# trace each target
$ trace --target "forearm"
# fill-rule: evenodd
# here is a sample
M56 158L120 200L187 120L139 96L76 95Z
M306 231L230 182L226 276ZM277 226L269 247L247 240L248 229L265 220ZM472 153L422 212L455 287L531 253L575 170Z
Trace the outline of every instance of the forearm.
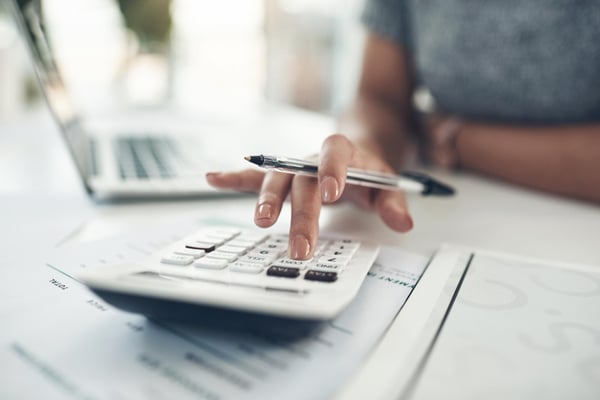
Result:
M408 139L407 134L409 130L408 119L404 113L382 100L366 95L359 95L356 99L351 109L340 120L340 130L362 148L386 160L393 168L400 169L407 147Z
M412 83L409 57L404 48L391 41L371 32L367 37L364 50L362 72L359 81L357 94L351 107L341 120L339 130L355 142L358 146L383 159L394 168L400 168L406 146L410 109L411 87Z
M465 123L456 138L456 145L460 164L464 168L504 179L511 182L563 195L600 202L600 124L590 125L551 127L519 127Z

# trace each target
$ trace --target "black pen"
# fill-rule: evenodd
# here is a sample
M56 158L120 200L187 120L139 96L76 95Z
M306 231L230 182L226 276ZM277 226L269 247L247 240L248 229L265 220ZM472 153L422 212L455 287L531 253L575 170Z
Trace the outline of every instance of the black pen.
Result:
M348 168L346 178L348 184L363 186L385 190L397 190L407 192L419 193L423 195L431 195L446 196L454 194L454 189L446 184L440 182L425 174L407 171L403 172L399 175L389 174L353 168ZM244 159L263 168L276 170L281 172L316 177L318 173L318 165L314 162L295 158L261 155L245 156Z

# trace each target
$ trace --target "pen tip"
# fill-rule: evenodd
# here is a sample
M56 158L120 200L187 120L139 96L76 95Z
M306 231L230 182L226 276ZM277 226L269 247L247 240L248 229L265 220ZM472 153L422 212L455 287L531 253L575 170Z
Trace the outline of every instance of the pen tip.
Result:
M253 156L252 155L250 156L245 156L244 159L252 163L260 166L263 165L264 161L264 156L260 155L256 156L257 155Z

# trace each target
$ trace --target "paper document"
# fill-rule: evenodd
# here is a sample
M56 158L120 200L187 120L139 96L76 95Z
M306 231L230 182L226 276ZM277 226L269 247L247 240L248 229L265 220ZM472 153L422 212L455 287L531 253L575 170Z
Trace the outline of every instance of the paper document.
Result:
M136 260L189 232L163 229L160 233L149 233L61 248L47 262L47 266L39 266L34 278L25 283L29 296L7 306L0 305L3 327L0 333L0 361L3 372L0 376L0 398L149 399L329 399L344 385L365 359L399 312L425 267L426 257L384 247L354 302L335 319L305 330L288 329L283 325L240 330L150 321L141 316L122 312L106 304L72 278L82 268L100 268L103 264Z
M381 390L383 398L399 398L410 400L445 399L587 399L600 399L600 267L565 264L454 246L444 246L433 257L418 285L386 336L380 343L365 367L362 380L346 386L347 399L364 399L376 384Z
M471 252L454 299L431 347L425 364L419 374L411 399L417 400L443 397L455 399L473 398L552 399L600 399L600 267L567 265L475 250Z

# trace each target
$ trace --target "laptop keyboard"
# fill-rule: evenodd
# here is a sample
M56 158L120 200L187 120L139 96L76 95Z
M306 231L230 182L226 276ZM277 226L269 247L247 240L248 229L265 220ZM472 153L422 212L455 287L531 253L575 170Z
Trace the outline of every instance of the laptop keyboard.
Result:
M96 138L88 138L88 142L89 162L88 166L89 170L89 174L92 176L96 176L99 174L98 155L98 146Z
M173 170L169 164L169 159L176 155L176 149L173 141L166 137L123 137L115 140L119 169L119 174L122 179L142 179L165 178L173 177Z

